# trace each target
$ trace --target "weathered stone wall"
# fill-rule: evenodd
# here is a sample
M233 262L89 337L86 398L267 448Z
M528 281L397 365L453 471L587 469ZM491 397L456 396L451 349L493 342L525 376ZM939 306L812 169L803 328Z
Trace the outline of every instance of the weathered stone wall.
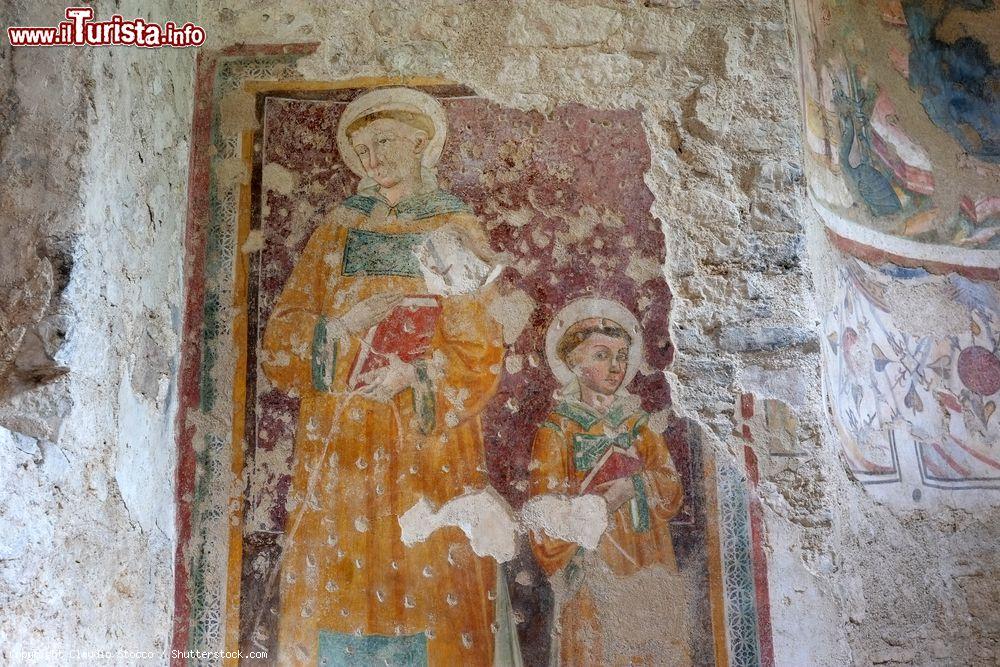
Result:
M366 75L443 75L503 104L545 110L570 102L609 108L642 107L654 165L646 180L657 198L652 211L663 220L668 250L666 271L673 294L671 338L676 348L672 381L675 409L704 425L707 441L722 454L739 458L744 441L736 437L738 395L747 393L770 401L776 411L791 417L786 431L766 426L753 443L762 468L776 659L778 664L988 664L995 649L995 615L988 602L996 596L988 586L976 588L996 570L992 513L891 509L872 500L844 468L838 435L824 426L819 327L829 291L815 295L807 267L824 286L837 269L817 218L804 198L791 20L781 3L533 2L506 3L408 2L332 8L208 3L201 7L213 44L319 41L317 54L301 61L297 72L306 79L333 80Z
M181 291L181 236L185 210L193 51L110 48L10 49L5 38L0 63L3 69L2 216L4 363L12 356L15 367L0 414L0 495L0 607L0 661L16 664L18 651L75 650L153 650L166 648L171 614L174 537L174 464L173 425ZM192 18L191 7L179 2L97 4L96 15L144 16L156 21ZM61 18L66 3L5 3L1 25L51 25ZM24 336L11 336L10 322L25 328Z

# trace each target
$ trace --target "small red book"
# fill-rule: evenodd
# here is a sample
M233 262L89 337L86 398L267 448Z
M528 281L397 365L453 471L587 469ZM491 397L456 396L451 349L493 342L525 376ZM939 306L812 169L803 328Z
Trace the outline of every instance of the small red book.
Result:
M603 455L590 471L581 484L581 494L589 493L599 485L619 479L628 477L640 473L643 469L643 465L634 448L624 449L617 446L611 446Z
M369 329L353 362L348 385L353 391L368 384L361 379L365 374L389 364L390 357L394 355L404 362L409 363L422 356L429 349L442 307L437 298L429 295L419 296L408 296L383 320Z

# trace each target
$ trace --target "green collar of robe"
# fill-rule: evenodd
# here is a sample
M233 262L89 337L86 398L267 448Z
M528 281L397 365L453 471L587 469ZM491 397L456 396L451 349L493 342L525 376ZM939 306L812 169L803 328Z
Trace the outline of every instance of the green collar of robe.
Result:
M442 190L433 190L415 194L391 205L375 191L373 195L367 194L355 194L345 200L343 206L370 215L377 205L381 204L385 206L400 219L418 220L438 215L461 212L470 212L469 207L458 197Z

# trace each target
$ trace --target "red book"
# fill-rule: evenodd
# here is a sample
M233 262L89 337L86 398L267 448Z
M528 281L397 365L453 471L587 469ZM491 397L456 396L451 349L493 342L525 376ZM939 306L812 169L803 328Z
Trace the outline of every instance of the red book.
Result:
M643 470L643 465L634 448L624 449L617 446L611 446L603 455L590 471L581 484L581 494L589 493L593 489L602 484L637 474Z
M348 385L353 390L367 385L361 378L369 372L388 365L392 354L407 364L422 356L429 348L442 307L437 298L428 296L408 296L384 319L368 331L353 362Z

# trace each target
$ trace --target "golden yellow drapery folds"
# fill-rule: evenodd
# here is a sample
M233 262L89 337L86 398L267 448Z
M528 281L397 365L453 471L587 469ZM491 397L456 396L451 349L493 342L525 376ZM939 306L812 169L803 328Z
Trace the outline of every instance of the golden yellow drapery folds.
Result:
M263 338L262 368L273 384L302 398L295 439L293 471L280 574L279 657L286 664L316 664L320 632L391 637L426 634L429 665L492 665L495 561L475 555L460 528L439 529L424 542L407 547L401 540L398 518L423 497L435 505L488 484L479 414L498 384L503 355L500 327L486 311L490 287L470 295L443 297L441 313L421 377L428 387L429 399L407 388L386 405L348 392L348 379L361 334L341 338L331 356L322 341L330 324L357 303L375 294L424 294L427 288L415 269L410 243L447 224L486 245L479 221L455 198L440 191L419 195L392 208L379 198L353 195L314 232L279 297Z

